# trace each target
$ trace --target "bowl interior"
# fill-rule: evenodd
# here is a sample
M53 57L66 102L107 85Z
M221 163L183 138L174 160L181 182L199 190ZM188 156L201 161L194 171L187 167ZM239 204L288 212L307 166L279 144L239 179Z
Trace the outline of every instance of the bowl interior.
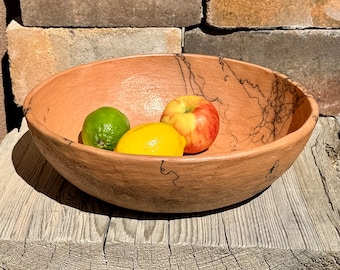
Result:
M118 58L84 65L65 71L38 85L25 103L24 107L32 109L31 113L35 119L53 133L73 141L77 142L85 117L92 111L102 106L113 106L125 113L129 119L132 127L138 124L147 122L158 121L166 104L172 99L181 95L202 95L214 104L220 115L220 132L213 145L205 152L199 155L223 155L229 152L254 148L277 140L302 127L312 112L312 106L304 89L284 76L273 71L250 64L233 60L209 56L185 55L152 55L147 56Z

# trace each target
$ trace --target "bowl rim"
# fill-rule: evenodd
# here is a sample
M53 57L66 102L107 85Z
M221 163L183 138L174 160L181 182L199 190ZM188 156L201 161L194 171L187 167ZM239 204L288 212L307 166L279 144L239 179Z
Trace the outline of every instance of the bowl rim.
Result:
M163 161L180 163L195 162L201 162L207 160L217 161L218 160L241 159L247 156L255 156L277 149L285 148L294 142L311 134L317 122L319 115L319 111L317 102L307 89L297 82L289 78L287 75L256 64L230 58L211 55L187 53L182 53L178 54L149 54L125 56L95 61L79 65L66 69L51 76L40 82L29 91L24 100L23 105L23 111L29 127L33 127L51 140L57 142L68 145L88 154L102 155L108 158L130 161L134 160L141 162L159 162ZM282 137L272 142L252 148L232 151L224 153L219 153L205 156L195 155L173 156L159 156L141 155L125 154L101 149L79 143L66 138L49 129L42 123L36 119L30 111L30 101L39 90L50 82L59 77L74 70L81 68L87 68L88 66L99 65L114 61L135 58L162 57L172 57L175 56L181 56L198 57L218 59L218 58L258 68L287 80L301 91L305 96L310 106L311 111L308 117L301 127Z

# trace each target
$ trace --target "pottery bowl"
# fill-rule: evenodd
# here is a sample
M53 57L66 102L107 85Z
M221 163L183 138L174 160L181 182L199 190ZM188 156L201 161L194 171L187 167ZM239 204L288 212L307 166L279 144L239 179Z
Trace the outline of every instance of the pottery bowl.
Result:
M152 55L118 58L81 65L58 74L37 85L27 96L24 103L24 111L33 140L47 161L66 179L83 191L105 201L122 207L141 211L171 213L184 213L210 210L232 205L250 198L267 188L290 167L303 149L316 123L318 116L318 108L314 99L302 86L283 75L268 69L252 64L230 59L211 56L185 54L181 55ZM125 113L129 119L132 127L145 122L158 121L166 104L175 97L188 94L203 96L214 104L220 114L220 130L214 144L206 151L199 154L176 157L129 155L99 149L81 144L78 139L85 117L92 111L102 106L113 106Z

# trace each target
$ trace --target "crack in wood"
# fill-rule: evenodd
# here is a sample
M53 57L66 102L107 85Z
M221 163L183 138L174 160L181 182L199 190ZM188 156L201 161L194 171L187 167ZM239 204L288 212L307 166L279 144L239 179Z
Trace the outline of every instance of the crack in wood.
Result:
M107 224L106 228L104 232L103 243L102 247L103 257L105 265L108 265L108 261L106 255L106 247L108 234L110 227L110 222L107 222Z
M321 178L321 182L323 186L323 189L328 200L328 202L333 212L334 210L334 206L331 198L329 192L326 181L327 181L327 179L319 165L318 161L317 156L316 150L319 138L320 135L319 134L315 140L315 144L311 147L311 151L314 161L314 163L319 172L320 178Z

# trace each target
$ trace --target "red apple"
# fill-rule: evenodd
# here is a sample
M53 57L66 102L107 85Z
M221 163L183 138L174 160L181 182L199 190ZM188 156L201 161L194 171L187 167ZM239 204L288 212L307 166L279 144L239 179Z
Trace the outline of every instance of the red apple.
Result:
M203 151L209 148L214 141L218 133L219 127L219 115L214 105L203 97L201 96L190 95L186 96L181 96L169 102L166 106L161 117L160 121L174 127L181 135L185 137L187 142L184 153L191 154L195 154Z

